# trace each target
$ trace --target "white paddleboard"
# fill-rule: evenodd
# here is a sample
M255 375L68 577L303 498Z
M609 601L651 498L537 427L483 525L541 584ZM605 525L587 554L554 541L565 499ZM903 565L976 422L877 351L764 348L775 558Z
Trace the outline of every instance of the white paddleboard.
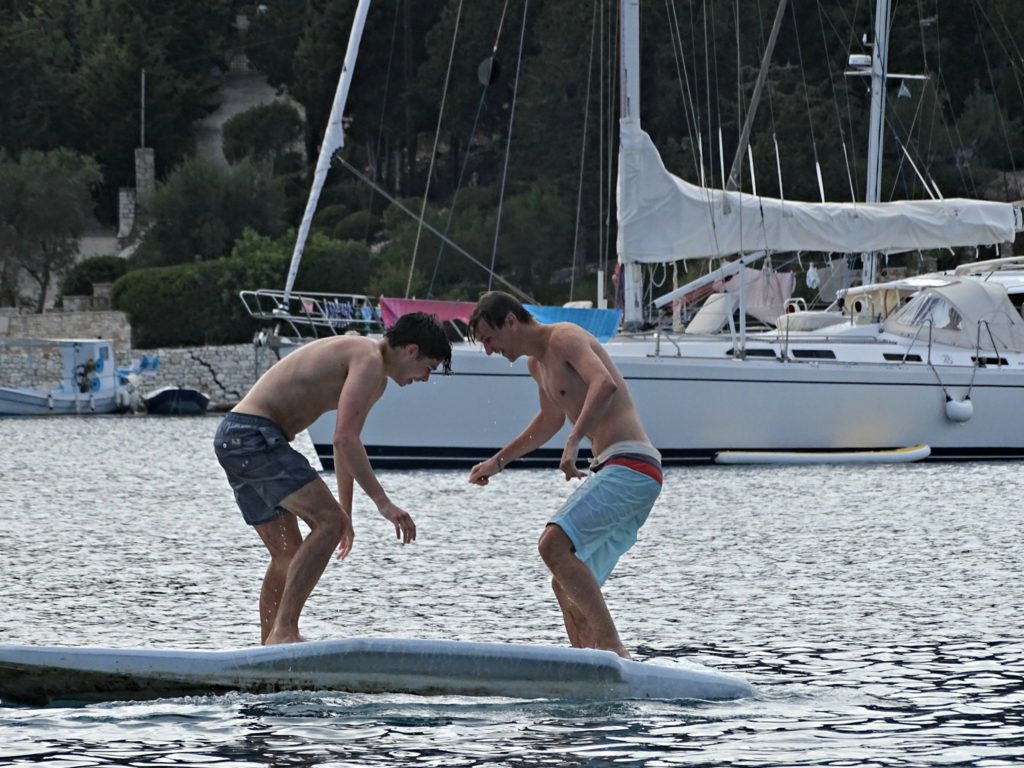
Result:
M259 693L299 690L573 699L686 699L715 700L734 699L752 695L753 689L745 680L692 662L678 660L671 665L623 660L610 651L521 644L469 642L378 637L314 641L294 644L224 650L165 649L0 645L0 699L27 704L44 704L57 700L86 701L147 699L244 691Z
M930 454L930 445L919 444L903 448L883 450L849 451L828 452L824 451L755 451L727 450L716 453L714 461L720 464L837 464L860 463L904 463L917 461L927 458Z

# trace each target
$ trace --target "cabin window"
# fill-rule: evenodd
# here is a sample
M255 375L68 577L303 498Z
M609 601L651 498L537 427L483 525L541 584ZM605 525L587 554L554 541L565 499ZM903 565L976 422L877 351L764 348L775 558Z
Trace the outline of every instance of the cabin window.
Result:
M956 308L944 297L931 293L919 295L905 306L894 318L895 322L913 326L920 326L930 324L937 330L963 330L963 318Z
M972 357L973 362L977 365L983 367L991 365L994 366L1007 366L1008 362L1005 358L997 357Z
M916 354L910 354L906 355L895 353L884 353L883 356L886 361L893 362L922 362L922 358Z
M834 352L826 349L794 349L791 354L795 359L836 359Z
M777 356L773 350L769 349L748 349L745 354L747 358L755 357L764 358L776 358ZM735 357L737 353L734 348L730 348L726 353L726 356Z

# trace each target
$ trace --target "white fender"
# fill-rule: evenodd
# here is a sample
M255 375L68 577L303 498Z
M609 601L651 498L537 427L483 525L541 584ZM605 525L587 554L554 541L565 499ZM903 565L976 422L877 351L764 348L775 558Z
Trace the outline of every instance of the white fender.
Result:
M961 400L955 400L947 395L945 406L945 413L947 418L951 421L959 423L968 421L973 415L973 404L968 396Z

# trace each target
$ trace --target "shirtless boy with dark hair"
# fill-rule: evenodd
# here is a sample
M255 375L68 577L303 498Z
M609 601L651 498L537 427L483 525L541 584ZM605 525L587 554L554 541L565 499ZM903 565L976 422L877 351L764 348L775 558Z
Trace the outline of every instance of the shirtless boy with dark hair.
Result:
M497 291L484 294L470 315L469 330L489 354L498 353L513 361L526 354L530 372L537 383L541 410L521 434L492 457L472 467L469 481L482 486L511 462L543 445L559 431L567 416L573 424L559 464L567 480L585 477L576 466L582 438L589 438L595 459L591 464L595 473L579 486L546 526L539 542L540 554L553 576L552 584L572 646L608 649L628 658L600 588L619 559L633 544L660 492L662 480L660 455L647 436L620 372L597 340L582 328L571 323L539 324L513 296Z
M357 336L335 336L307 343L271 367L221 423L213 444L244 518L258 533L272 557L263 580L260 596L261 641L265 645L302 641L298 626L301 611L337 546L339 559L347 556L353 544L352 509L354 480L376 505L381 515L394 524L397 537L405 544L416 539L416 527L410 515L391 501L376 478L359 435L368 414L384 392L389 378L401 386L425 380L440 366L450 374L452 347L438 321L422 312L403 315L379 341ZM289 445L295 435L332 408L338 410L332 445L338 490L337 500L305 457ZM310 529L303 540L296 518L301 518Z

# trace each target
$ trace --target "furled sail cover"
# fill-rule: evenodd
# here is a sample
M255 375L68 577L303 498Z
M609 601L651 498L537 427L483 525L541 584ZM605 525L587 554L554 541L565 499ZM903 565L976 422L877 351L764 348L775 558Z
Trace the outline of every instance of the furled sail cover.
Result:
M795 202L700 187L669 174L650 138L635 119L623 119L621 125L618 188L618 251L621 261L651 263L722 256L765 250L771 252L812 251L840 253L882 252L889 253L921 249L994 244L1013 241L1015 234L1015 210L1012 204L961 199L875 203L813 203Z

